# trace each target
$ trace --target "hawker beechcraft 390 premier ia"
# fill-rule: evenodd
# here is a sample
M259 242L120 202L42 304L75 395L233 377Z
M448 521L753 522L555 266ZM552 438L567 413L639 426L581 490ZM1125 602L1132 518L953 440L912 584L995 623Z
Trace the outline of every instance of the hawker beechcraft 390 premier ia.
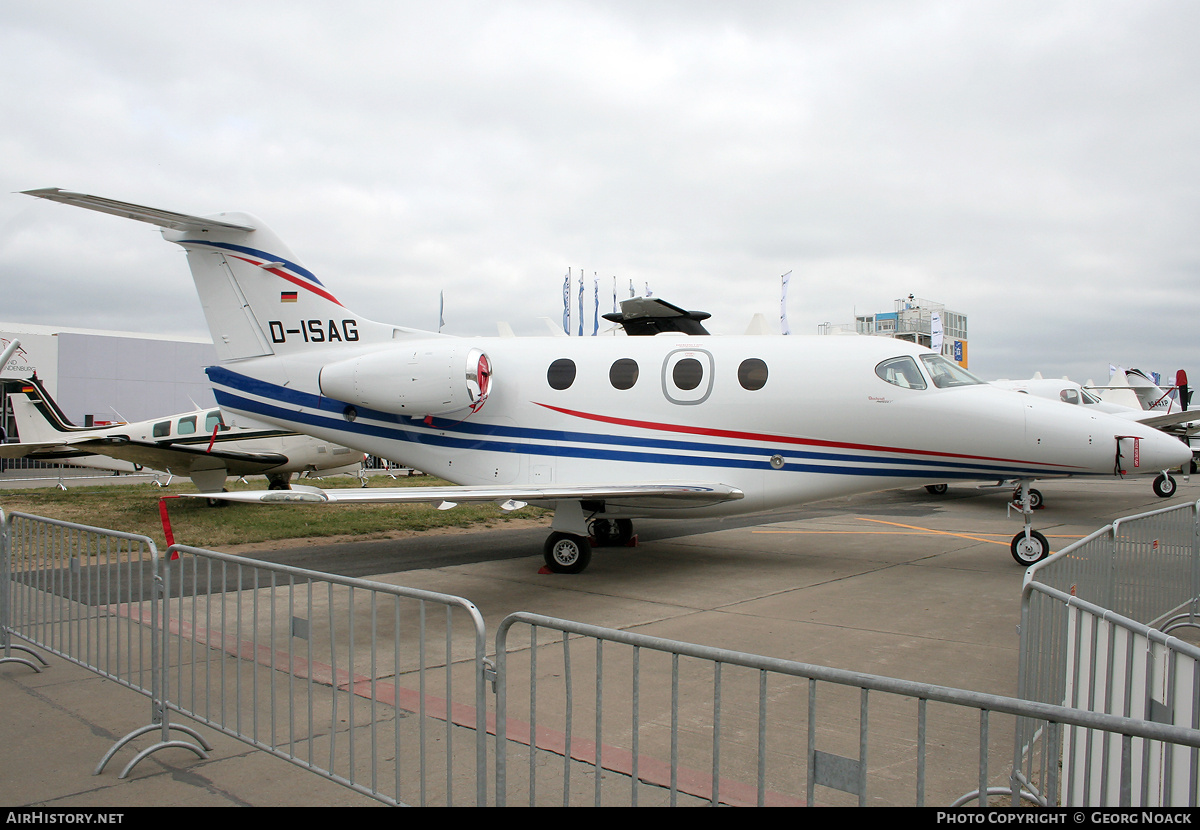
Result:
M46 188L27 194L158 225L165 239L184 247L221 364L207 369L220 407L412 466L457 484L453 487L333 490L310 488L227 496L241 500L330 502L493 501L510 508L530 503L554 508L554 521L543 552L550 570L575 573L586 568L593 546L629 538L635 517L694 518L755 513L838 496L953 480L1031 479L1179 468L1191 458L1186 446L1154 429L1124 420L991 387L933 352L895 340L875 337L705 336L674 330L647 337L547 338L463 338L373 322L348 309L258 218L242 213L192 216ZM1032 529L1026 509L1026 528L1013 539L1013 555L1024 564L1048 554L1046 538Z
M222 490L228 476L265 475L272 490L286 489L293 474L360 474L364 455L313 437L261 424L227 424L219 409L200 410L139 422L86 428L73 425L37 378L0 381L8 391L21 442L0 444L0 457L33 459L117 471L133 471L145 468L189 477L199 492L211 497Z

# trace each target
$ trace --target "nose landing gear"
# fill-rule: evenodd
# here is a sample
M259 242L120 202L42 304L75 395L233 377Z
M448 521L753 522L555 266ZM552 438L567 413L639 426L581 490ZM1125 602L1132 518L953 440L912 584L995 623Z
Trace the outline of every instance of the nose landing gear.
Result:
M1032 528L1032 514L1035 507L1035 492L1038 507L1042 504L1041 494L1035 490L1031 490L1029 481L1023 479L1019 484L1017 497L1014 501L1024 516L1025 528L1013 538L1010 545L1010 552L1017 563L1027 567L1047 557L1051 553L1048 541L1044 535Z

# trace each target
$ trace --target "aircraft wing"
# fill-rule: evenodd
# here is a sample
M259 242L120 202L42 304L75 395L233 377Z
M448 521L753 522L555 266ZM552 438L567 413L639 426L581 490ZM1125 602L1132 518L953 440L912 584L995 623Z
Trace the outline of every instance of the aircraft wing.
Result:
M287 456L276 453L254 453L229 451L216 446L209 452L206 444L188 445L176 443L166 444L136 441L120 436L81 441L71 445L89 452L127 461L157 470L167 470L178 475L189 475L193 472L225 468L232 476L259 474L288 462Z
M635 505L641 507L678 507L681 503L702 506L741 499L744 494L738 489L722 484L662 483L658 484L634 484L551 486L532 485L499 487L468 486L324 489L303 485L293 485L290 490L240 491L201 495L207 498L256 503L436 503L452 506L459 502L497 502L507 509L515 509L530 503L550 503L569 500L601 500L614 505Z
M1147 417L1140 417L1136 418L1140 423L1160 429L1165 429L1169 427L1185 424L1200 420L1200 410L1184 410L1158 415L1154 415L1147 412Z
M7 443L0 444L0 458L11 459L30 457L40 460L50 460L54 458L73 457L92 454L91 450L77 449L68 442L60 441L46 442Z

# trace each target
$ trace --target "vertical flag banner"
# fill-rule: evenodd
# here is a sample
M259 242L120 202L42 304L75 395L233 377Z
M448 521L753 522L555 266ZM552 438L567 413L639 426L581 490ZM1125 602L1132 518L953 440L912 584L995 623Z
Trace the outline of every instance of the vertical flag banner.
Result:
M781 308L780 312L781 332L784 335L790 335L790 329L787 317L787 296L790 280L791 270L781 276L782 289L781 294Z
M594 320L592 336L598 336L598 325L599 313L598 276L594 273Z
M613 281L613 301L612 312L615 313L618 311L617 288L617 279L614 274Z
M579 309L578 336L583 336L584 332L583 325L584 327L584 294L585 290L584 281L584 277L581 269L579 281Z
M570 288L571 274L569 268L568 273L564 278L563 291L563 327L564 331L568 336L570 333Z
M644 296L649 297L653 296L651 291L649 288L648 282L646 282L645 285L645 292Z
M439 295L439 319L438 332L440 333L444 325L444 290L442 290Z
M931 349L940 354L942 350L943 338L943 328L939 313L935 312L931 314Z

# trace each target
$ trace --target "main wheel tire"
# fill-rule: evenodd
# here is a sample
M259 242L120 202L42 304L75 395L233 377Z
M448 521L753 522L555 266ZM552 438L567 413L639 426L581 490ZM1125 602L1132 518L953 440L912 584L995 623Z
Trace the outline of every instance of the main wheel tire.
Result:
M1044 535L1037 531L1031 531L1027 535L1025 531L1018 533L1013 539L1010 547L1013 558L1017 563L1027 567L1047 557L1050 553L1050 547Z
M935 484L933 485L926 485L925 490L932 495L944 495L948 490L948 484Z
M586 537L560 532L554 532L548 537L544 546L544 557L547 567L554 573L576 574L581 572L588 566L591 556L591 545Z
M1177 489L1177 484L1173 478L1165 474L1161 474L1154 479L1152 487L1155 494L1160 497L1165 498L1169 498L1174 495Z
M629 543L633 536L632 521L628 519L619 519L601 518L590 522L589 529L591 536L599 547L623 546Z

